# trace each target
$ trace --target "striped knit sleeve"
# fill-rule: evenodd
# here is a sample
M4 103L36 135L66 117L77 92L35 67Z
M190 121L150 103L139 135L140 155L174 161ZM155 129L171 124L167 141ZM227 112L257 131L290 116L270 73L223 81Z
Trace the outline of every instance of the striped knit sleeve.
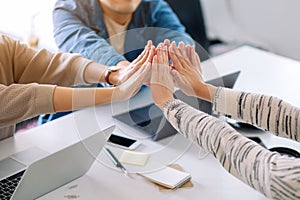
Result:
M271 132L278 136L289 138L294 140L299 141L300 133L300 109L289 104L278 98L270 96L236 91L220 87L217 91L215 97L213 104L213 109L215 113L224 115L239 121L242 121L253 125L260 128Z
M282 156L274 152L271 152L245 137L240 134L225 122L206 114L187 105L179 100L172 100L167 102L163 109L164 115L177 130L186 137L215 156L227 171L239 179L269 198L276 199L300 199L300 160Z

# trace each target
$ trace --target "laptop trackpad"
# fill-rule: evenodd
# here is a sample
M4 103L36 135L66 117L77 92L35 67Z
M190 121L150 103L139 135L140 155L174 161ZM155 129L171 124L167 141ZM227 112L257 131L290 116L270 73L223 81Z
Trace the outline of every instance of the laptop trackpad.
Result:
M21 170L25 168L27 166L20 163L9 157L0 161L0 169L1 167L0 174L0 181L3 177L4 178L15 173L16 172Z
M6 177L24 169L29 165L35 161L40 159L48 155L49 155L49 153L39 148L35 147L32 147L20 152L18 152L2 160L0 160L0 180Z
M19 152L18 152L10 156L10 157L23 164L28 166L29 165L35 161L36 161L48 155L49 155L49 153L37 147L31 147L23 151Z

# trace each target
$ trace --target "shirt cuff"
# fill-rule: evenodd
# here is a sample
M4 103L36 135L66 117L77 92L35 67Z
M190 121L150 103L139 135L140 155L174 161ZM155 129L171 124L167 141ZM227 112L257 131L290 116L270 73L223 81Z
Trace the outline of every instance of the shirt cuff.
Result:
M75 61L78 62L78 69L77 74L73 77L76 77L74 85L83 84L88 84L86 85L91 84L89 83L85 80L84 75L86 69L88 65L89 64L94 61L87 59L86 59L79 57L80 61Z
M46 114L55 113L53 102L54 91L56 86L54 85L39 85L36 89L35 101L36 111L37 114Z
M237 116L238 107L238 103L237 103L240 92L230 89L222 87L218 87L213 102L213 110L214 114L221 115L226 115L227 117L236 116Z
M177 105L183 104L183 102L177 99L171 99L167 101L163 106L163 112L165 116L168 116L170 109L174 109L172 108L179 106Z

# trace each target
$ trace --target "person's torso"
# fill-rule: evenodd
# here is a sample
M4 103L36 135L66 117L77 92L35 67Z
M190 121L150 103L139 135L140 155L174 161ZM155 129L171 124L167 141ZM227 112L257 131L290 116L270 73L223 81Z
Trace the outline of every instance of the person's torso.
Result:
M121 48L119 43L114 47L117 51L121 49L121 51L127 60L130 61L134 60L141 52L144 48L148 40L154 40L153 35L153 27L157 27L157 16L160 11L160 0L142 0L141 2L133 14L131 19L128 24L126 28L126 32L121 42L122 42L124 38L123 49ZM111 36L109 34L108 28L105 23L103 12L98 0L89 0L83 1L73 0L74 7L76 7L76 13L81 19L84 24L94 30L96 34L105 39L113 46L114 45L109 39ZM163 39L158 39L163 37L156 33L155 40L161 41L162 43Z

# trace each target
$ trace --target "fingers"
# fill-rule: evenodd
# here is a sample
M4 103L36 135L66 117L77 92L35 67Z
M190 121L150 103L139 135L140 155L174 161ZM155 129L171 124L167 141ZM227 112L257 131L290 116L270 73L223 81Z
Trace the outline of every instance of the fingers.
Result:
M136 88L140 88L143 83L148 75L150 74L151 64L152 63L148 63L143 65L137 71L137 72L132 75L125 83L125 85L129 86L132 89Z
M185 56L183 54L182 49L178 48L177 48L175 43L172 43L170 47L169 53L172 61L173 63L173 67L181 73L184 72L187 64L185 60L186 60Z
M187 47L187 49L190 53L190 54L189 58L193 66L197 71L202 72L201 66L201 62L199 56L196 51L194 46L187 45L186 49Z
M200 66L201 65L201 61L199 56L195 49L195 47L193 47L192 55L193 54L195 58L195 64Z
M152 62L151 73L151 79L150 84L152 84L153 82L157 82L154 80L158 78L158 65L157 56L156 54L153 58Z
M193 53L193 47L189 45L186 46L187 56L188 58L192 64L196 64L194 62L194 57L192 51Z
M168 53L167 45L166 47L163 43L160 43L156 49L156 52L157 58L156 58L159 65L163 65L165 67L169 67L169 62L170 64L169 60Z
M165 44L163 45L169 47L170 45L170 40L166 39L165 39L163 44Z
M131 69L129 69L130 71L130 75L137 72L142 66L150 62L151 62L152 59L155 53L155 51L154 47L151 42L147 44L152 45L149 47L147 47L146 53L142 55L143 57L134 64L131 64Z
M149 47L151 47L153 45L152 40L148 40L147 45Z
M163 56L164 58L163 51L163 45L161 42L156 49L157 53L157 60L158 64L162 65L163 64L164 64L163 60L164 60Z
M185 46L186 45L182 42L179 42L178 47L178 49L180 53L183 57L186 57Z
M170 62L169 61L168 53L167 46L163 46L162 55L163 53L163 64L167 67L168 67Z
M196 55L197 55L195 51L194 47L193 47L189 45L188 44L186 48L189 49L190 53L190 55L189 59L192 64L195 65L197 64Z
M164 61L159 61L158 56L158 55L162 53L166 55L160 57L162 58L167 57L167 53L167 52L164 51L168 48L166 46L162 47L163 46L159 46L158 50L157 55L154 56L152 62L152 72L150 86L151 88L152 98L155 104L161 107L169 100L173 98L174 83L173 82L172 77L170 74L170 68L159 64L161 62L166 62Z
M155 53L155 47L153 46L151 46L149 51L147 59L146 58L146 63L150 63L149 62L151 63L152 60Z
M183 68L180 61L177 57L176 52L175 54L175 49L176 47L174 42L172 43L170 44L172 45L170 45L168 50L170 58L171 58L173 65L174 68L178 70L181 70Z
M148 57L151 50L151 47L146 47L145 49L145 53L143 53L139 56L142 56L135 61L137 62L132 63L136 66L140 66L145 63Z
M190 45L186 45L182 42L180 42L177 47L175 42L170 43L170 40L165 39L163 43L161 43L155 48L152 43L152 41L148 41L147 45L141 55L134 61L135 65L131 68L133 74L140 69L144 65L148 63L152 63L152 70L156 68L161 66L166 67L169 69L170 65L170 61L172 61L174 68L182 75L188 76L192 75L195 69L200 73L200 60L198 55L195 51L194 47ZM150 77L149 75L147 81L150 81ZM153 73L149 73L154 75L154 70ZM157 71L161 71L158 68ZM155 73L158 74L160 73Z
M155 53L155 48L152 44L151 46L147 47L148 48L146 53L143 57L143 58L139 60L136 64L137 65L142 65L147 62L151 62L152 59Z
M149 51L153 45L151 40L150 39L147 43L147 44L141 54L133 61L132 62L133 65L141 65L141 63L143 63L147 58Z
M191 61L192 59L192 51L191 53L192 49L190 45L187 45L186 48L186 54L189 60Z
M143 84L150 84L151 88L154 84L156 88L160 88L159 92L166 91L173 92L174 88L174 83L182 89L188 94L192 94L193 90L190 85L197 79L200 77L200 59L193 46L189 45L186 45L182 42L180 42L177 47L175 42L170 43L170 40L164 40L164 42L160 44L155 48L150 40L143 51L134 62L130 70L130 74L131 74L123 86L122 89L130 93L137 90ZM170 66L170 61L172 61L174 67L172 70Z

